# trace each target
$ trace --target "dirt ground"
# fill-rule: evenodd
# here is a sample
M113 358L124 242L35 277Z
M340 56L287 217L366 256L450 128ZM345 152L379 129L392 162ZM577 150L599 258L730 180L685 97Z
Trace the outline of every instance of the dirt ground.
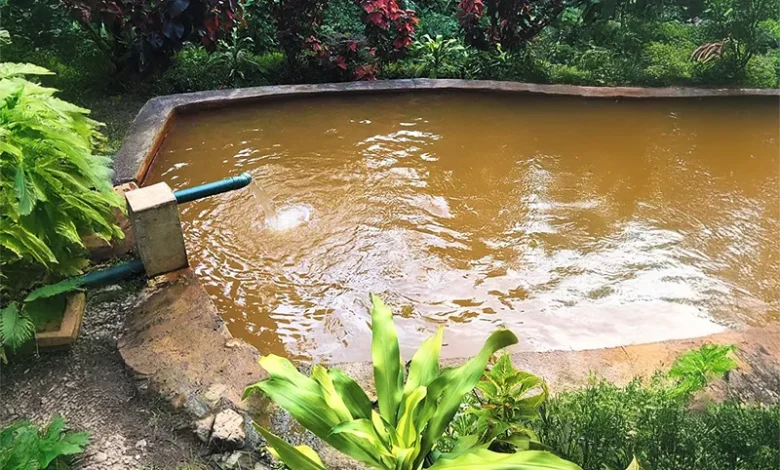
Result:
M199 457L201 446L191 431L189 418L152 393L145 393L146 384L136 382L124 365L116 347L117 337L122 328L127 311L134 305L140 284L125 284L90 292L81 333L77 342L70 350L43 354L37 358L33 357L12 359L10 364L0 366L0 428L18 419L27 418L40 424L61 413L71 429L89 431L91 440L85 455L76 467L83 470L153 470L193 470L202 468Z

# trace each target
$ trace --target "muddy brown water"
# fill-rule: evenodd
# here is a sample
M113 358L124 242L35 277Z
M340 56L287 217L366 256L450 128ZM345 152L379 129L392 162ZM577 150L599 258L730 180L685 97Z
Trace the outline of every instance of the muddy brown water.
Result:
M780 319L780 121L777 98L625 101L467 93L407 93L279 100L177 117L143 184L165 181L175 190L248 171L277 208L277 229L271 228L251 191L241 190L180 206L191 263L234 334L266 352L319 361L363 360L370 358L369 292L380 293L395 311L405 358L440 325L446 325L444 357L473 355L494 328L509 327L521 338L515 350L586 349L698 336L732 327L763 324Z

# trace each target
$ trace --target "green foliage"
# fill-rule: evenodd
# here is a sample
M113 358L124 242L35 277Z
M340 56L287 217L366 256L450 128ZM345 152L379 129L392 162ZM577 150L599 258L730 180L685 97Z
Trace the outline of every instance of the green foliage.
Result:
M645 82L652 85L661 86L665 86L684 83L690 81L692 76L693 64L689 59L690 51L682 45L657 42L651 42L644 50L645 60L648 65L644 68Z
M60 297L64 294L78 290L83 281L79 278L70 278L51 285L44 286L31 291L22 303L12 301L0 311L0 362L6 362L5 347L13 351L18 349L34 336L37 324L46 323L47 319L62 315L64 302L48 302L47 300Z
M33 336L35 329L30 317L21 312L17 303L13 302L0 311L0 349L7 347L13 350L18 348Z
M13 424L0 431L0 467L4 470L58 470L70 468L70 457L82 453L89 440L87 432L73 433L65 431L65 421L62 417L58 416L53 418L50 424L44 429L40 429L29 421L24 421Z
M765 31L758 26L766 19L777 19L777 13L780 9L780 0L706 0L707 8L704 13L710 35L719 40L724 40L724 53L721 60L728 62L728 66L723 69L731 79L743 78L748 62L760 51L765 39Z
M557 64L548 64L547 72L550 83L560 84L587 85L593 83L593 82L590 72L583 70L573 65Z
M760 56L755 56L748 61L746 68L746 82L748 86L756 88L776 88L780 87L780 63L777 59L780 55L778 55L779 50L772 55Z
M428 35L424 35L412 45L412 54L416 61L423 66L423 71L429 78L437 78L445 76L457 76L463 65L463 62L466 57L464 46L459 43L456 39L444 39L440 34L434 38Z
M219 40L217 51L211 54L204 65L208 68L214 69L215 68L227 73L227 85L230 87L239 87L248 82L250 78L259 72L259 65L256 61L252 52L253 40L248 37L242 37L239 33L239 29L234 27L229 40Z
M585 470L615 470L625 468L635 454L643 470L721 470L725 469L758 470L777 468L780 463L780 447L776 438L780 433L780 406L745 405L732 402L709 405L704 411L690 411L688 397L671 394L662 375L648 385L636 380L624 387L618 387L605 381L592 381L586 389L564 393L550 399L542 410L542 419L534 424L541 441L564 457L578 463Z
M372 354L378 410L374 409L366 393L350 378L337 369L328 370L318 365L313 367L310 377L303 376L288 360L272 355L264 357L259 362L271 377L248 387L244 396L259 392L267 396L292 415L300 424L338 450L363 463L377 469L417 470L426 466L437 469L462 468L509 469L578 469L548 452L530 451L512 454L502 454L490 451L483 446L476 446L455 454L440 454L436 448L437 443L458 410L464 396L478 383L493 352L517 342L517 338L508 330L500 330L492 334L479 354L460 367L439 369L439 359L443 330L424 342L412 359L405 375L392 313L377 296L372 296ZM279 457L291 468L321 470L325 468L308 449L296 449L260 427L261 432Z
M81 236L92 232L104 240L123 237L123 233L113 222L113 211L121 207L121 199L111 189L110 159L93 154L103 140L97 129L100 124L86 117L89 111L54 97L55 89L46 88L24 79L23 75L49 73L45 69L27 64L2 63L0 68L0 178L5 182L0 189L0 255L4 271L18 279L32 267L63 275L77 274L86 263Z
M210 55L203 47L189 47L184 49L175 57L172 66L154 80L152 91L158 95L219 89L238 86L262 86L287 82L289 74L284 62L284 54L277 52L261 55L250 54L251 44L248 38L239 38L240 45L236 47L229 46L230 42Z
M365 27L363 23L360 19L361 15L361 8L355 0L333 0L328 2L322 26L322 32L326 35L341 35L353 38L358 37L363 34Z
M463 445L464 441L470 441L479 445L489 445L492 450L507 452L526 449L538 443L538 437L529 427L529 423L539 419L539 409L547 399L549 394L547 387L542 379L532 374L514 369L509 354L503 354L477 385L474 391L474 399L469 401L465 413L465 422L460 423L459 435L457 439L456 448Z
M441 36L448 38L457 38L460 34L460 27L457 21L456 15L453 11L443 12L430 9L424 9L419 11L419 18L420 20L417 33L418 37L427 35L432 37Z
M681 393L686 394L694 393L705 388L710 381L726 374L737 367L737 363L731 356L736 350L735 345L726 345L706 344L697 349L684 353L674 362L668 374L670 378L677 381L676 390Z

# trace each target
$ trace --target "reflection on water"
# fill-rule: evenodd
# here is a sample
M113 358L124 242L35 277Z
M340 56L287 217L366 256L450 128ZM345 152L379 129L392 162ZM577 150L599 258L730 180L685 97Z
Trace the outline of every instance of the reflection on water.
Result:
M178 118L152 166L146 184L165 180L175 189L249 171L279 207L278 226L292 219L286 231L257 225L258 201L247 191L238 191L181 206L191 262L235 334L267 352L335 361L368 359L370 339L367 293L379 292L398 314L399 335L406 358L440 324L447 323L445 357L474 354L491 330L506 325L521 337L520 350L581 349L702 335L732 326L777 320L780 307L780 120L776 100L657 101L613 101L475 94L428 94L295 100Z

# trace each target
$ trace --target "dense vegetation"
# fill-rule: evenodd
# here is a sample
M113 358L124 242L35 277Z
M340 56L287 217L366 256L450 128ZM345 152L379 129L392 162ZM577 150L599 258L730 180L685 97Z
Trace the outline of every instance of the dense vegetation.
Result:
M639 470L761 470L780 466L780 407L742 404L735 402L694 404L697 396L714 379L720 379L737 367L733 346L708 344L680 356L668 372L658 371L649 383L636 378L624 388L593 378L587 388L550 397L546 383L535 375L515 369L508 353L494 358L494 353L518 341L510 331L499 330L489 337L479 354L458 368L440 368L438 361L443 331L426 340L404 369L391 312L376 296L372 297L372 355L377 402L373 404L358 384L338 369L314 365L308 378L285 359L270 354L259 361L271 378L248 387L244 395L259 393L271 398L298 422L333 447L372 468L408 470L462 468L537 470ZM328 470L315 452L307 446L294 447L259 425L273 455L292 469Z
M18 303L26 289L41 281L47 282L59 276L70 276L80 273L87 263L82 237L91 233L106 240L122 237L123 233L114 223L114 211L121 208L121 198L111 189L110 157L96 155L104 138L97 130L99 123L87 117L89 111L54 97L55 90L27 80L28 76L50 74L48 70L31 64L1 63L0 68L0 179L3 183L0 187L0 339L0 361L6 359L5 349L18 349L35 333L36 313L46 314L49 306L62 313L64 302L42 301L72 289L69 284L28 296L23 304Z

